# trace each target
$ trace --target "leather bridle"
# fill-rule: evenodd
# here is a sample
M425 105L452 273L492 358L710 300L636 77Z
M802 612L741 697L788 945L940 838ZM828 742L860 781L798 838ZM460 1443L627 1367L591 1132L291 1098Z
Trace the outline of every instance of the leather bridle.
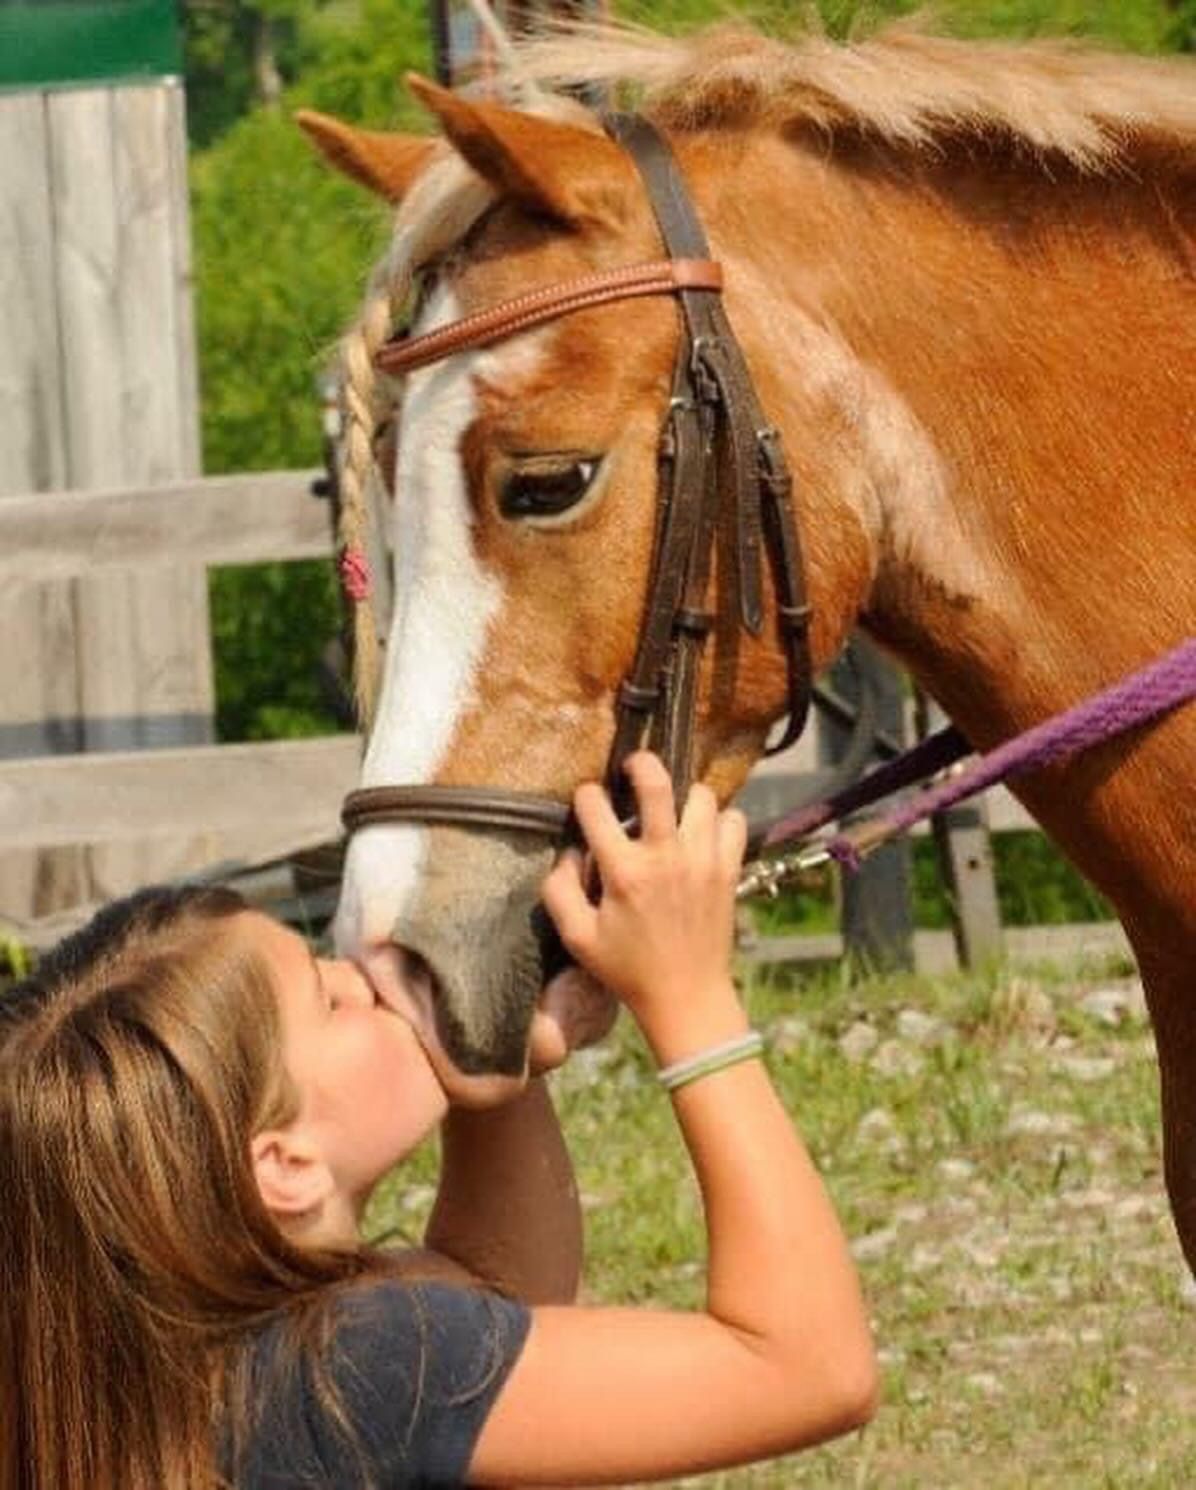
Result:
M608 115L606 130L634 159L645 185L669 257L662 261L603 272L520 297L421 336L391 339L379 352L375 364L386 373L402 374L469 348L482 346L583 308L644 295L676 295L681 309L682 334L659 451L659 491L648 596L633 665L618 691L606 782L618 802L626 801L622 765L632 751L647 744L665 759L680 804L692 780L697 685L704 644L717 619L708 607L715 547L721 542L720 571L735 574L739 623L752 637L761 635L765 621L763 562L767 555L775 596L776 624L787 667L788 720L770 754L784 749L802 733L811 697L809 626L800 544L790 505L792 482L779 433L763 414L746 362L720 300L722 279L670 148L656 128L640 115ZM341 815L348 834L378 823L415 822L513 830L561 840L569 833L569 804L533 793L488 787L384 785L355 790L346 797ZM720 511L725 489L733 508L727 516Z

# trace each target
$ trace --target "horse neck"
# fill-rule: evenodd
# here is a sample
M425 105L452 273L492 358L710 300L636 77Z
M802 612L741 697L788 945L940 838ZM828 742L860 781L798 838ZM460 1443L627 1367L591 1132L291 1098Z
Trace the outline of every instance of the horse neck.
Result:
M1196 434L1191 391L1180 386L1196 364L1196 320L1192 313L1196 196L1192 175L1088 180L1001 158L951 158L921 168L876 154L825 157L763 135L733 167L734 189L711 193L712 233L729 266L730 300L808 490L800 517L812 546L811 574L837 574L836 589L814 596L831 623L830 647L854 611L911 666L980 744L1001 737L1136 665L1196 628L1196 514L1188 492Z

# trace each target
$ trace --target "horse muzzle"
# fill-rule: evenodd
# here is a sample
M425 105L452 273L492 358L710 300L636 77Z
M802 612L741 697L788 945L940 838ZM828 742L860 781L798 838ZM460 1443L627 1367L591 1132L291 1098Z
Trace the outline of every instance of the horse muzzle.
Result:
M540 901L540 885L554 857L549 843L530 843L527 834L476 834L456 828L404 829L374 829L359 841L366 854L360 866L351 862L337 930L341 951L358 959L384 1002L392 1003L416 1028L451 1100L467 1105L487 1105L502 1098L503 1085L517 1089L526 1078L531 1024L541 990L567 962ZM386 834L419 832L425 840L408 885L397 886L385 869Z

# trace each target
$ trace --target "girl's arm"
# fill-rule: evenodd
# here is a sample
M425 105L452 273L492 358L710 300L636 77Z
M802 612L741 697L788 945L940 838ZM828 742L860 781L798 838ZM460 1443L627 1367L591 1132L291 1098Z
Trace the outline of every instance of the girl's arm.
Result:
M737 1064L678 1089L671 1099L702 1189L709 1245L706 1309L689 1314L664 1310L548 1308L534 1310L530 1334L474 1446L470 1484L599 1484L678 1476L787 1452L858 1426L873 1413L877 1388L876 1364L864 1304L844 1236L819 1178L760 1061ZM626 1002L662 1066L742 1035L747 1022L728 975L734 887L743 850L744 826L739 814L717 814L711 794L695 788L677 831L667 773L655 759L641 755L629 767L639 798L643 841L629 843L603 795L583 787L575 806L602 875L603 897L596 909L587 902L580 866L566 858L545 886L545 898L571 951Z
M427 1248L452 1260L473 1278L532 1304L569 1303L574 1299L580 1278L582 1254L582 1223L574 1172L544 1079L533 1076L521 1096L502 1106L483 1110L451 1109L442 1128L442 1166L439 1188L424 1240Z

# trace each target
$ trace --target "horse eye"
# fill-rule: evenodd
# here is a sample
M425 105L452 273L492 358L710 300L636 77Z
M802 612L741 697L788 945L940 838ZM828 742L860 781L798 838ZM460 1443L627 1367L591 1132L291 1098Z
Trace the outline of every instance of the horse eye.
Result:
M591 485L600 463L598 459L591 458L552 464L525 465L510 472L502 483L499 504L502 514L509 518L553 516L566 512L582 498Z

